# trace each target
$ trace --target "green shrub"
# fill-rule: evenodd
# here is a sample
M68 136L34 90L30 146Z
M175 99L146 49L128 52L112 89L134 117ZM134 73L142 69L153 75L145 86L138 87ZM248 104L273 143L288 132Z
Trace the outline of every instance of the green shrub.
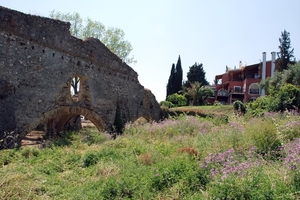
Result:
M104 199L112 199L110 200L119 199L140 199L135 196L139 196L135 193L139 193L139 189L140 185L138 184L138 180L134 177L127 177L125 178L121 178L116 180L116 178L108 178L108 179L104 186L102 190L102 195Z
M216 115L218 116L213 116L212 121L214 125L219 126L224 124L228 124L228 116L226 115Z
M274 111L280 111L282 112L286 110L299 110L300 100L300 89L295 86L290 84L286 84L279 88L279 91L274 95L275 99L274 103L272 106Z
M184 183L180 191L183 194L193 193L205 188L209 180L208 176L209 172L202 169L193 159L177 157L176 159L171 162L165 163L157 167L154 172L151 179L151 189L153 192L158 191L163 191L172 187L176 184Z
M101 144L106 141L108 140L108 138L104 133L92 130L86 129L88 130L84 130L80 131L81 139L82 137L81 141L88 144L88 145L95 144Z
M37 157L39 154L39 153L38 149L29 147L25 147L21 149L21 155L26 158L28 159L29 158L33 156L33 157Z
M186 106L187 104L187 100L185 96L175 93L171 95L170 94L167 98L167 101L171 102L174 106L178 107L182 106Z
M253 116L262 116L263 114L264 113L270 110L270 103L269 105L270 99L272 97L267 96L269 97L263 96L265 97L260 97L253 101L248 103L247 105L248 109L252 115Z
M253 145L257 147L258 154L259 153L263 155L267 155L272 157L277 155L275 155L281 145L281 142L278 137L276 127L271 120L264 120L257 118L248 123L246 127L246 131L245 135L246 135L252 139L252 141Z
M84 159L83 164L84 162L84 167L88 167L94 165L100 160L100 156L96 153L92 152L87 153L84 157Z
M238 101L236 101L233 103L234 111L239 114L245 114L246 112L246 107L243 103L243 102L236 100Z
M294 186L295 190L296 191L300 191L300 172L298 170L294 170L292 174L292 185ZM300 194L298 194L299 195L300 197Z
M257 169L254 169L245 176L241 177L237 175L233 175L223 180L209 184L210 188L208 192L210 197L213 199L293 199L288 195L291 191L287 185L285 184L283 180L278 180L271 182L269 175L265 173L261 168Z

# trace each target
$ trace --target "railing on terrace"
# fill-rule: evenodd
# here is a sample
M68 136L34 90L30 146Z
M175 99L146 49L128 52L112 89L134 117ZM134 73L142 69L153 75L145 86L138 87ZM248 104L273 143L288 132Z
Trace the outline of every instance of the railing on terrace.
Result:
M251 94L260 94L260 90L258 89L250 89L249 92Z
M228 96L229 95L228 91L222 90L220 91L218 91L217 96Z
M237 88L229 90L232 92L230 93L244 93L242 88Z

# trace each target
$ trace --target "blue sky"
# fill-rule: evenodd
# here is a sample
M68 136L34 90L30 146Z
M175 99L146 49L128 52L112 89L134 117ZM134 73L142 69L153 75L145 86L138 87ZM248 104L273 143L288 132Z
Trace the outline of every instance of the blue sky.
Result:
M211 84L215 75L224 73L226 65L231 68L238 65L239 61L250 64L258 63L262 58L262 52L267 52L267 60L271 59L271 51L278 51L279 38L283 30L290 32L291 43L296 59L300 60L300 0L196 0L80 0L53 0L49 1L35 0L0 0L0 5L6 7L23 12L47 17L52 10L63 12L77 12L84 18L89 17L93 20L99 21L108 26L117 27L124 30L126 39L131 42L133 49L132 53L138 62L131 66L139 75L139 80L142 85L152 91L158 101L165 100L166 86L170 73L172 63L176 63L180 54L183 71L183 79L186 79L186 75L190 68L195 62L203 64L207 79Z

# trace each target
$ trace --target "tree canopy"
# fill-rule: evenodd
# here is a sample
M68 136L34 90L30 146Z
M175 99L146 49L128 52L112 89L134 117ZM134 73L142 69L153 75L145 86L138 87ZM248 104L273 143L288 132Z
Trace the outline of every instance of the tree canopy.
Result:
M295 49L291 49L291 46L290 33L285 30L282 33L281 31L281 36L279 39L280 44L279 46L279 50L280 50L277 54L278 58L276 61L276 70L278 71L282 71L288 68L288 64L294 64L295 62L295 58L293 54L294 50Z
M206 74L203 68L203 64L202 63L200 64L194 63L196 64L192 65L189 69L189 72L187 74L187 78L188 80L186 81L191 83L198 82L202 84L200 85L209 85L209 82L207 81L205 76Z
M71 24L70 32L74 36L84 40L89 37L97 38L113 52L125 62L128 64L132 64L137 63L133 56L129 56L133 48L130 42L125 39L125 34L123 30L119 28L110 27L106 27L105 25L98 21L94 21L89 18L84 19L76 12L72 13L65 13L57 12L56 13L54 9L50 14L51 19L52 18L70 22Z

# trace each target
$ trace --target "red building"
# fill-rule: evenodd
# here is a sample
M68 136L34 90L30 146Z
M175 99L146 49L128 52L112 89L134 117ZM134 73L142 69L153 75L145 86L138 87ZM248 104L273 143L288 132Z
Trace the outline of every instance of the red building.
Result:
M265 92L263 88L262 90L259 85L260 82L268 77L273 76L275 68L275 59L276 55L275 52L271 52L272 58L270 61L266 61L266 54L264 51L262 54L262 62L255 64L244 66L243 67L241 61L238 68L233 69L229 69L223 74L214 76L216 81L215 88L215 94L214 98L207 99L210 101L217 101L223 103L230 104L237 100L239 100L245 103L255 99L260 96L264 96Z

